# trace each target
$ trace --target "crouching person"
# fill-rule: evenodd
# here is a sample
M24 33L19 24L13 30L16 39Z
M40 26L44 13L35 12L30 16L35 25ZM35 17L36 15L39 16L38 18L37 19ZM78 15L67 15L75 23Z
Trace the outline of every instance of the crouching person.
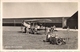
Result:
M51 34L49 32L46 36L46 42L50 42L50 40Z
M59 38L57 34L54 33L56 32L52 32L50 38L50 44L56 44L58 38Z
M55 34L53 32L48 32L50 33L47 33L45 42L46 41L47 42L51 42L53 37L55 37Z

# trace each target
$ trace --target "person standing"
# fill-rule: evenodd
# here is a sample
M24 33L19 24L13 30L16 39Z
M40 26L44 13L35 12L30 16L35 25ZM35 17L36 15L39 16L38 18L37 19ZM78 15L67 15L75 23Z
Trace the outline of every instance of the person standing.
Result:
M30 27L30 23L23 22L23 24L25 28L24 27L25 32L24 33L28 32L28 31Z
M56 26L54 24L53 29L56 30Z

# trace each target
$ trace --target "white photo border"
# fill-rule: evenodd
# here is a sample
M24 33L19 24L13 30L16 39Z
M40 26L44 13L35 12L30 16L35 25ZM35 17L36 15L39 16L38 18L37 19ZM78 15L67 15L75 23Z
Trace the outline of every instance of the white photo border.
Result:
M0 46L0 50L3 51L22 51L20 52L25 51L23 52L27 51L32 52L30 51L36 52L34 51L46 52L44 51L48 52L46 51L50 52L48 51L52 52L54 51L55 52L62 51L60 52L64 51L63 52L67 51L65 52L70 51L72 51L77 52L75 51L80 51L80 34L79 36L80 32L79 33L80 28L79 26L80 26L79 22L80 22L79 18L80 20L80 14L79 9L80 11L80 0L1 0L1 5L0 9L1 7L1 12L0 25L1 25L0 30L1 30L0 33L1 33L0 38L0 43L1 41ZM3 45L2 40L3 40L2 35L3 32L2 29L3 31L2 26L2 19L3 15L2 17L3 13L3 8L2 10L3 5L2 7L3 2L77 2L78 4L78 49L77 50L73 49L75 50L4 50L2 46Z

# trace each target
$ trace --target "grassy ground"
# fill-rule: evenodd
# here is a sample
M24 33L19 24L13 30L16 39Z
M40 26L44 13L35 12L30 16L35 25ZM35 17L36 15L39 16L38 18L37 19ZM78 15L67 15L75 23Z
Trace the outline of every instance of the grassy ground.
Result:
M44 34L39 35L35 34L37 35L32 34L22 33L21 32L20 28L21 29L20 27L7 27L3 26L3 48L6 49L46 49L44 50L49 49L49 50L58 49L77 49L78 47L78 32L76 31L69 31L71 32L63 31L59 31L56 33L60 35L59 36L67 38L67 37L71 38L65 42L68 42L64 45L53 45L48 42L43 42L43 40L47 38L44 38L47 36Z

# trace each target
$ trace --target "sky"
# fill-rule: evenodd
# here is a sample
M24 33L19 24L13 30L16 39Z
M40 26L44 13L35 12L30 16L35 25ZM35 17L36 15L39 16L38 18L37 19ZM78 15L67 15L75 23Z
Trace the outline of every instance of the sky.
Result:
M35 17L69 17L73 15L77 10L78 12L78 3L74 2L4 2L3 5L3 9L2 7L3 11L3 18L23 18L27 17L25 18L32 17L30 18Z

